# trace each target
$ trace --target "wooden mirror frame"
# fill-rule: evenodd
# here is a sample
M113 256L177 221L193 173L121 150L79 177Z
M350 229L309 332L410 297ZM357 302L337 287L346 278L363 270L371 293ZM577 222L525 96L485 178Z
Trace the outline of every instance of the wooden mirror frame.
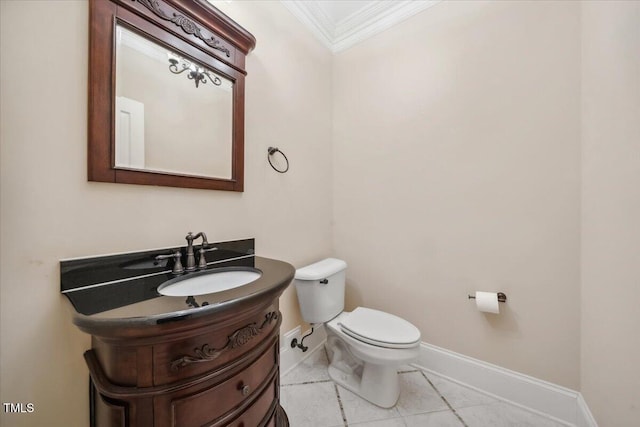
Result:
M255 37L235 22L204 0L91 0L89 7L89 84L88 133L88 180L93 181L234 191L243 192L244 170L244 99L245 57L255 46ZM115 168L115 101L115 29L118 22L180 53L199 61L233 81L232 170L230 179L120 168Z

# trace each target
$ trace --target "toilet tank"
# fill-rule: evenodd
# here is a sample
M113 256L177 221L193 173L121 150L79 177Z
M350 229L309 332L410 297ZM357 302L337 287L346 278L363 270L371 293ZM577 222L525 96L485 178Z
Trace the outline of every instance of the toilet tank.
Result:
M346 269L347 265L345 261L333 258L328 258L296 270L294 282L303 319L308 323L314 324L327 322L339 314L344 310L345 280Z

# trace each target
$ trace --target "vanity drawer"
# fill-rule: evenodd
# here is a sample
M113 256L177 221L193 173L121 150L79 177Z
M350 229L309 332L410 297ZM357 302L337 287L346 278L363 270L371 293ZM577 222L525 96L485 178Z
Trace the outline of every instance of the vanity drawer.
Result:
M211 424L210 427L218 427L224 425L231 427L268 427L276 425L274 402L278 403L276 399L277 393L277 382L275 377L259 398L248 408L244 412L239 418L227 424Z
M269 404L275 399L274 386L278 374L277 365L277 342L270 347L248 367L225 381L207 387L195 393L177 397L171 399L171 410L172 426L185 427L222 424L215 421L226 413L240 407L245 400L255 398L255 393L264 388L266 380L270 383L260 397L252 404L251 408L257 405L261 408L263 407L262 400L269 400ZM245 427L254 427L258 424L245 424ZM267 399L263 396L266 392L271 398Z
M272 306L258 314L248 317L221 328L215 328L210 332L198 335L182 340L154 346L153 353L153 383L157 386L200 375L216 369L236 360L243 355L247 353L265 340L277 334L280 322L280 314L277 307Z

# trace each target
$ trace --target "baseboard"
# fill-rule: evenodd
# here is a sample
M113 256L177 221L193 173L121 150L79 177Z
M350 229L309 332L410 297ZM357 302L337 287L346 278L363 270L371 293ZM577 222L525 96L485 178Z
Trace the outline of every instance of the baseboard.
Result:
M578 406L576 427L599 427L589 408L581 393L579 393L577 404Z
M591 414L585 401L579 392L469 357L435 346L422 342L419 360L414 366L429 372L491 396L510 403L569 426L582 427L597 427L595 420Z
M301 328L299 326L288 332L283 335L281 340L280 355L280 369L281 375L285 375L312 353L326 341L326 333L323 325L319 325L314 328L314 332L304 339L304 345L308 347L308 351L304 352L300 349L296 348L291 348L291 341L295 338L299 343L302 336L308 334L310 330L306 331L305 334L301 334Z

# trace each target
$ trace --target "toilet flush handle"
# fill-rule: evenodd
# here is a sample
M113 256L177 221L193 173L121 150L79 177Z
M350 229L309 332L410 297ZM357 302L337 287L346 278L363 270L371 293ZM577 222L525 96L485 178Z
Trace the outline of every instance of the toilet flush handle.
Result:
M328 279L325 278L325 279L320 280L319 283L322 284L328 284Z

